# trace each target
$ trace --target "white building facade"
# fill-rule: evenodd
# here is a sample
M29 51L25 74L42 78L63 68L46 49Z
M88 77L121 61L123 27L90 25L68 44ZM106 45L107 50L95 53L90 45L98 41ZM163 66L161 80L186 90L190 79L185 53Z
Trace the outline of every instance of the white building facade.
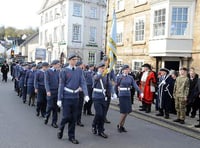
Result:
M104 51L105 47L104 42L105 44L105 35L106 27L105 29L106 13L106 5L104 0L45 0L43 4L42 8L39 13L41 19L41 23L39 29L39 44L40 48L46 49L46 61L51 61L55 59L60 59L63 63L66 62L66 58L68 54L73 53L78 54L84 63L92 63L94 64L100 62L100 52Z

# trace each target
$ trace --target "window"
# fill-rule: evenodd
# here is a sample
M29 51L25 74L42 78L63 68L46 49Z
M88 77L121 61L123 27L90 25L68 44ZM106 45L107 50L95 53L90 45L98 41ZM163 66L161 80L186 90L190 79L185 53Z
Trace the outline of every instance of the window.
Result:
M65 41L65 25L62 25L61 40L61 41Z
M136 18L135 21L135 34L134 32L135 36L135 41L144 41L144 35L145 27L144 24L145 24L144 20L145 22L144 18Z
M116 11L120 11L124 10L124 0L116 0Z
M44 33L40 32L40 45L42 45L43 41L42 43L43 39L43 34Z
M96 42L96 27L90 27L90 36L89 41L92 42Z
M132 69L133 71L137 71L141 68L144 63L144 61L140 60L133 60L132 63Z
M134 0L135 2L135 6L141 5L147 3L147 0Z
M58 41L57 36L58 38L57 31L58 33L58 28L56 26L54 29L54 42L57 42Z
M62 15L65 16L66 16L66 4L63 4L62 7Z
M82 9L81 4L74 3L73 8L73 15L76 16L80 16L78 17L82 16Z
M115 70L116 74L119 73L120 67L124 66L123 65L122 60L118 59L116 65L115 66Z
M73 27L73 32L72 41L80 42L81 40L81 25L74 24Z
M186 35L188 26L188 8L173 8L172 11L171 29L171 30L170 34L173 35Z
M55 8L54 13L54 18L57 19L58 19L60 14L59 15L58 10L59 9Z
M48 23L48 13L46 13L45 16L45 23Z
M89 52L88 60L88 64L95 64L95 52Z
M165 28L166 14L166 9L159 9L161 10L156 10L154 13L154 17L153 30L153 34L154 36L158 36L165 35Z
M48 41L48 37L47 39L48 33L47 29L46 31L45 29L45 43L49 42Z
M50 21L53 21L53 14L51 10L50 13Z
M117 34L116 41L118 44L122 44L123 40L123 30L124 22L117 22Z
M93 7L91 7L90 12L90 18L97 18L97 8Z
M41 21L41 25L43 25L43 16L41 16L41 20L39 21Z

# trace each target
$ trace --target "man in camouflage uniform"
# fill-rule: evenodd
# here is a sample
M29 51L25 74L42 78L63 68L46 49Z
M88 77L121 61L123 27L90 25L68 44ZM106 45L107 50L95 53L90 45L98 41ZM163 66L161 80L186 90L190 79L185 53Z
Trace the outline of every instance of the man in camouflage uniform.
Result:
M183 67L184 68L180 68L179 71L180 76L178 77L177 77L174 87L173 95L175 99L175 106L177 113L177 119L173 121L175 122L180 122L178 123L183 124L186 122L184 121L185 119L186 103L188 94L189 92L189 80L187 76L187 69Z

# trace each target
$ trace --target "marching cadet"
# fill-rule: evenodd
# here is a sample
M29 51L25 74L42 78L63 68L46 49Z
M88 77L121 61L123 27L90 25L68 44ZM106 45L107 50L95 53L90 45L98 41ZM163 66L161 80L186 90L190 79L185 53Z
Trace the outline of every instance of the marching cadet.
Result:
M82 110L84 101L84 94L82 89L80 87L79 94L78 108L77 115L77 125L81 127L85 126L84 125L81 121L82 114ZM76 65L76 67L81 69L82 71L84 67L84 66L82 62L80 61L78 61Z
M105 65L104 63L100 63L97 67L98 69L97 73L94 75L93 82L93 91L92 96L94 105L95 113L94 119L92 125L92 132L93 134L97 134L102 137L104 138L108 138L108 137L104 132L104 122L106 114L107 102L106 90L107 91L108 91L113 94L113 95L115 98L117 97L115 93L114 92L114 88L113 90L112 85L108 79L107 75L103 75L105 69ZM106 88L107 86L107 90Z
M20 95L19 84L19 80L18 76L19 78L20 65L18 61L17 60L16 65L14 68L14 72L15 82L14 81L15 90L18 94L18 97Z
M28 102L29 107L30 105L35 106L35 97L34 82L36 70L36 64L32 63L34 64L31 64L31 69L27 71L25 78L24 84L27 88Z
M93 64L89 64L88 67L90 68L86 71L85 72L85 79L87 84L88 94L90 99L87 103L86 101L84 105L84 110L83 108L84 112L83 112L86 116L86 114L91 116L95 116L94 115L91 110L92 104L92 93L93 89L92 87L93 81L92 79L95 73L94 72L94 66Z
M119 94L118 92L119 100L119 104L121 116L119 124L117 126L119 132L127 132L127 131L124 127L125 122L127 115L131 112L132 112L131 92L131 89L132 87L136 89L139 93L142 98L143 96L143 94L137 85L135 81L132 76L129 75L130 69L128 65L124 65L121 70L122 70L122 74L118 76L116 82L116 86L118 90Z
M84 76L83 71L75 66L77 62L78 58L76 54L70 54L68 58L69 64L68 66L62 69L60 73L60 77L58 93L58 99L57 104L60 108L62 105L62 117L61 121L57 135L58 139L60 139L63 137L63 133L64 129L66 123L68 123L68 135L69 141L73 143L74 144L79 144L79 142L75 137L75 126L77 118L78 104L79 96L79 92L80 86L85 96L85 101L89 101L88 92L87 93L87 88Z
M158 86L158 99L159 99L158 103L159 109L159 113L155 115L158 116L163 116L166 118L164 119L169 119L170 108L171 106L171 101L173 97L173 80L169 73L169 70L165 68L161 68L160 71L160 84Z
M183 67L179 69L179 75L181 76L178 76L175 82L174 88L173 95L175 99L175 106L177 113L177 119L174 120L174 122L180 122L178 123L183 124L185 123L184 119L185 121L186 108L186 104L187 98L189 91L189 80L187 76L187 69L184 67Z
M107 81L109 81L105 84L107 84L105 87L106 91L107 89L106 94L107 99L106 102L106 109L105 107L106 111L105 118L105 123L112 123L107 119L107 115L109 108L111 100L111 92L108 88L110 87L107 85L111 83L112 85L112 89L114 89L113 86L114 88L114 84L113 84L115 81L115 74L113 69L108 73L106 73ZM103 56L103 61L105 65L105 68L108 69L109 69L109 59L106 55L104 58Z
M47 124L51 113L52 111L52 121L51 126L55 128L58 128L57 123L57 113L58 109L57 104L58 91L59 79L59 74L60 62L59 60L55 60L50 64L53 66L46 71L45 72L45 77L44 77L46 93L47 97L47 104L46 113L45 117L44 124Z
M22 66L22 68L20 70L19 79L19 83L22 95L22 100L24 104L26 101L27 92L27 88L25 84L25 81L26 73L28 69L27 65L28 67L27 63L23 63Z
M42 69L37 71L35 75L34 84L35 92L37 95L37 103L36 112L36 116L39 116L41 112L41 115L44 119L46 112L46 105L47 101L46 97L46 93L44 81L44 74L47 69L48 69L49 65L47 62L43 62L42 65Z

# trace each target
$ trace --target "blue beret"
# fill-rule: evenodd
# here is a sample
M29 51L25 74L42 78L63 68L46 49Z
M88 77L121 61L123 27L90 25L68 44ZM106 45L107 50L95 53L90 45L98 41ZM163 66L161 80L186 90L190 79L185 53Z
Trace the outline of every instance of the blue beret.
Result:
M58 60L53 60L51 64L51 65L55 65L61 62Z
M71 54L68 56L68 60L71 60L73 58L78 56L75 54Z
M49 63L47 62L43 62L42 64L42 68L44 65L44 67L49 66Z
M32 62L31 67L36 67L36 65L37 64L33 63Z
M81 66L79 65L84 64L80 61L79 60L76 64L76 66Z
M105 65L105 64L101 62L101 63L98 64L97 67L98 68L104 67Z
M125 70L125 69L129 68L129 65L123 65L121 69L121 70Z

